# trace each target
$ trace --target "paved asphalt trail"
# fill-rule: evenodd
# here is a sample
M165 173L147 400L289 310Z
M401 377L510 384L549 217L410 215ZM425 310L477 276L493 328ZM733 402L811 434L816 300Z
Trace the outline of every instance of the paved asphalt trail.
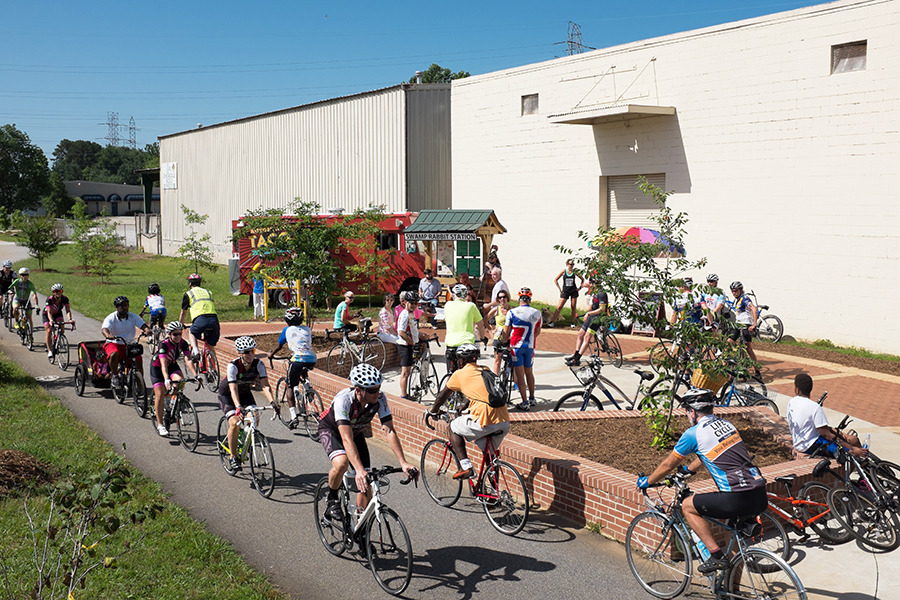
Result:
M131 405L116 405L110 391L87 387L82 398L75 396L71 365L66 373L47 363L44 345L38 342L30 353L5 329L0 332L0 349L35 376L58 376L42 384L149 477L161 483L173 501L187 508L195 519L206 522L210 530L232 542L251 565L268 576L272 582L294 598L376 597L382 594L361 555L355 552L340 558L327 554L318 539L312 516L312 491L330 466L321 446L265 417L260 427L271 439L277 470L276 488L271 499L262 499L249 483L249 472L230 478L221 467L213 443L220 414L214 394L206 390L189 393L199 412L201 437L196 453L187 453L173 437L160 440L147 419L139 420ZM622 546L581 529L569 527L551 515L534 515L522 533L512 539L492 530L480 506L463 498L454 509L443 509L432 502L420 482L419 488L400 486L396 475L384 500L402 516L409 531L415 555L413 578L404 598L469 598L479 593L494 597L541 598L582 598L614 594L619 600L648 598L630 574ZM99 338L100 323L76 313L78 329L69 335L70 343ZM373 444L374 464L395 464L394 457L384 444ZM418 463L418 456L408 456L411 462Z

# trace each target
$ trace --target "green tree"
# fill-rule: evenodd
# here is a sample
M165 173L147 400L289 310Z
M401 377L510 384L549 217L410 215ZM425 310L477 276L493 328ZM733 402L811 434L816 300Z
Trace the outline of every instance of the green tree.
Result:
M160 156L159 143L155 141L154 143L146 145L144 149L144 168L158 168L160 165Z
M39 269L43 270L45 259L56 251L61 241L56 229L56 221L51 215L45 216L23 217L21 227L23 239L17 242L18 245L28 248L28 254L38 260Z
M90 272L91 264L91 252L92 252L90 235L92 226L92 220L87 213L87 206L83 199L77 197L71 211L73 218L70 222L73 228L73 232L72 239L77 260L85 273Z
M53 172L58 174L63 182L67 181L86 180L85 171L95 165L103 148L100 144L92 141L62 139L53 151Z
M351 280L360 282L359 288L367 293L369 309L372 304L372 295L380 291L382 282L386 280L392 266L379 251L379 241L382 230L380 223L387 218L384 205L355 211L347 224L348 234L342 241L343 245L355 253L357 258L357 262L347 267L346 271ZM392 254L393 250L385 252Z
M450 69L442 67L435 63L433 63L427 70L423 72L422 79L422 83L426 84L439 83L448 83L454 80L469 77L470 73L466 71L459 71L453 74ZM410 78L409 83L416 83L417 79L416 76Z
M95 163L84 171L85 179L90 181L112 183L136 185L140 183L140 177L133 171L144 168L145 155L144 151L118 146L109 145L101 150Z
M19 130L13 125L8 124L0 127L0 205L8 210L29 210L39 208L42 198L49 192L49 169L47 160L42 150L31 142L27 134Z
M59 174L55 172L51 172L50 177L50 188L49 195L43 199L43 204L48 213L54 216L62 217L69 213L73 206L75 199L67 194L64 182Z
M120 239L116 230L116 222L111 219L105 219L100 225L94 226L89 234L89 262L90 270L99 275L102 282L108 282L111 274L117 265L115 258L120 250Z
M218 265L213 262L213 255L210 245L210 237L208 233L198 236L195 226L205 224L208 219L208 215L202 215L181 204L185 224L191 228L191 234L185 238L185 243L178 248L178 253L185 262L180 269L185 272L201 273L203 269L214 272L218 269Z

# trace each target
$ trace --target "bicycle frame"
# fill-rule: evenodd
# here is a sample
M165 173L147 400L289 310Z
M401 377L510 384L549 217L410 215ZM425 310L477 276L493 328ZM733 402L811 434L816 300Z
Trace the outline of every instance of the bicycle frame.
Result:
M767 496L769 500L768 509L796 528L800 532L806 535L805 528L812 523L828 517L830 510L827 504L816 502L794 497L791 493L788 497L778 495L772 492L767 492ZM816 514L807 520L802 520L791 514L772 502L772 500L787 503L796 508L802 506L814 507L818 509L825 509L823 512Z

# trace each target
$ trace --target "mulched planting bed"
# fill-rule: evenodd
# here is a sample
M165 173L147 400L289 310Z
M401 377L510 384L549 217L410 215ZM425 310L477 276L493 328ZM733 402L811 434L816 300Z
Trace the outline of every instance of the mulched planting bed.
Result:
M671 452L674 442L665 451L658 451L651 446L652 437L649 429L642 418L627 418L523 423L515 423L512 430L514 434L540 443L635 475L639 473L650 474ZM758 467L782 463L792 460L790 449L756 427L747 418L731 416L728 420L734 424ZM674 441L689 427L687 417L675 417L673 421ZM697 480L709 477L706 470L702 468L696 476Z
M326 352L339 341L339 336L333 335L331 340L327 339L324 332L313 331L313 348L314 352L319 353ZM268 352L276 347L280 333L274 333L272 334L265 334L253 336L257 343L257 348L259 352ZM279 356L285 356L289 354L286 344L279 353Z
M16 450L0 450L0 496L9 494L14 489L25 487L33 484L37 485L52 482L55 478L52 467L37 460L27 453Z
M894 361L848 355L823 349L805 347L780 344L760 343L754 342L754 346L757 350L835 363L842 365L891 375L900 376L900 362Z

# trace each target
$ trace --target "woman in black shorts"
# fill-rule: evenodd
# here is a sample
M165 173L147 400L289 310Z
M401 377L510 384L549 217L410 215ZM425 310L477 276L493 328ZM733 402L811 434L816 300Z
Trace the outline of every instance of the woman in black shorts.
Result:
M571 327L575 329L577 316L577 299L579 295L578 289L582 286L584 279L575 271L575 263L573 259L566 260L566 266L557 276L554 281L557 287L560 291L560 298L555 311L546 326L549 327L554 327L559 315L567 300L570 300L571 306ZM562 279L562 286L560 286L560 279Z
M183 339L184 325L178 321L172 321L166 327L167 336L159 345L157 354L153 359L150 368L150 379L155 398L155 407L157 419L157 429L160 436L167 436L168 432L163 421L163 405L166 392L171 389L171 383L184 378L177 360L180 356L189 356L191 349L190 344ZM194 378L197 374L195 367L191 361L185 361Z

